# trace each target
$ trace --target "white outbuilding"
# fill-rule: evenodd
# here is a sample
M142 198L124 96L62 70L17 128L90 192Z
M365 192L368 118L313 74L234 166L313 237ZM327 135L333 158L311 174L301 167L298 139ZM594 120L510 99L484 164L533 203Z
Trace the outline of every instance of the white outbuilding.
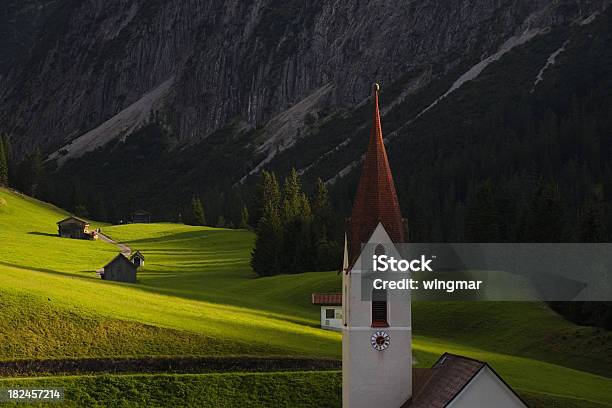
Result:
M313 293L312 296L312 304L320 306L321 312L320 316L321 320L321 329L342 331L342 322L343 318L342 313L342 293L325 294Z

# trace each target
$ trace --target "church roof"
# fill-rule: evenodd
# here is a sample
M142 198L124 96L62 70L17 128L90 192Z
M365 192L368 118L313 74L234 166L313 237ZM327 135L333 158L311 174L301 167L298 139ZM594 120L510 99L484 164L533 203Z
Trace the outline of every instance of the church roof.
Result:
M430 369L413 369L413 397L401 407L404 408L443 408L453 401L484 367L488 367L490 371L494 374L522 401L520 398L487 363L476 360L463 356L445 353L440 358Z
M374 84L373 93L373 122L368 146L365 157L348 227L349 251L349 261L352 266L361 252L361 245L367 241L380 222L393 242L403 242L405 237L405 229L391 170L389 164L383 138L378 99L378 84Z

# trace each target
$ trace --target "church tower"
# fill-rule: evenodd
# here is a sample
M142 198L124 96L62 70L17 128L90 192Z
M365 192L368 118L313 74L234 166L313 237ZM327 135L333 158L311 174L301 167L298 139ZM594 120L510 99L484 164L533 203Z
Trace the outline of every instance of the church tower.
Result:
M362 281L361 252L364 244L388 254L392 252L396 243L405 242L406 232L383 139L378 101L379 86L375 84L373 90L373 123L368 147L366 153L351 216L347 223L343 272L343 336L342 341L343 363L343 408L378 407L400 408L412 395L411 307L409 291L403 296L391 296L385 291L363 287L364 291L372 291L370 296L363 298Z

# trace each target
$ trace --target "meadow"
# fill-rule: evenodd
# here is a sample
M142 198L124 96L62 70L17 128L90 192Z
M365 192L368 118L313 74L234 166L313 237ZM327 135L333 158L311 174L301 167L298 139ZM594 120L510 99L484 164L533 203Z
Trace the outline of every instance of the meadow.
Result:
M341 334L318 329L319 309L309 303L311 292L334 292L340 290L340 278L335 271L257 278L248 265L254 238L252 232L170 224L136 224L113 226L98 224L103 233L145 254L145 267L140 270L137 285L101 281L95 272L118 253L116 246L98 241L83 241L57 238L55 223L67 215L53 206L0 189L0 196L7 204L0 206L0 360L99 357L169 356L303 356L340 359ZM507 381L536 406L549 406L553 402L567 407L612 406L612 338L610 332L572 325L538 303L431 302L413 304L414 355L419 366L430 366L445 350L489 362ZM59 383L73 394L71 401L104 401L103 392L122 394L127 406L155 406L164 395L152 389L157 383L175 389L183 402L212 403L208 398L238 398L247 406L267 405L264 399L248 399L242 389L251 390L269 380L274 386L261 386L271 394L288 399L285 406L313 406L322 395L331 393L330 406L339 406L339 373L202 374L186 375L115 375L46 378L0 379L0 388L7 384ZM219 388L218 394L197 391L193 384L213 384L217 381L225 381L233 387ZM123 393L120 383L140 391ZM307 388L295 386L301 381Z

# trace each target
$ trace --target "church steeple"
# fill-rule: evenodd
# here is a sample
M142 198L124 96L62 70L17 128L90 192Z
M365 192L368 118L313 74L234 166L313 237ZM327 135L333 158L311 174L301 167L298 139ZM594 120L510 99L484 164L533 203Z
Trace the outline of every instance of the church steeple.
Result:
M343 374L343 408L399 407L412 396L411 296L409 291L403 296L389 296L386 290L375 289L367 278L370 263L357 263L363 244L367 243L386 254L393 253L395 243L400 243L406 239L404 225L383 139L378 101L379 86L375 83L373 91L373 124L353 207L347 230L348 248L345 252L345 271L343 275Z
M383 139L378 99L379 85L374 83L373 90L373 120L369 143L366 153L348 228L349 244L349 260L351 265L355 262L361 251L361 244L366 243L380 222L393 242L403 242L405 238L405 228L389 163Z

